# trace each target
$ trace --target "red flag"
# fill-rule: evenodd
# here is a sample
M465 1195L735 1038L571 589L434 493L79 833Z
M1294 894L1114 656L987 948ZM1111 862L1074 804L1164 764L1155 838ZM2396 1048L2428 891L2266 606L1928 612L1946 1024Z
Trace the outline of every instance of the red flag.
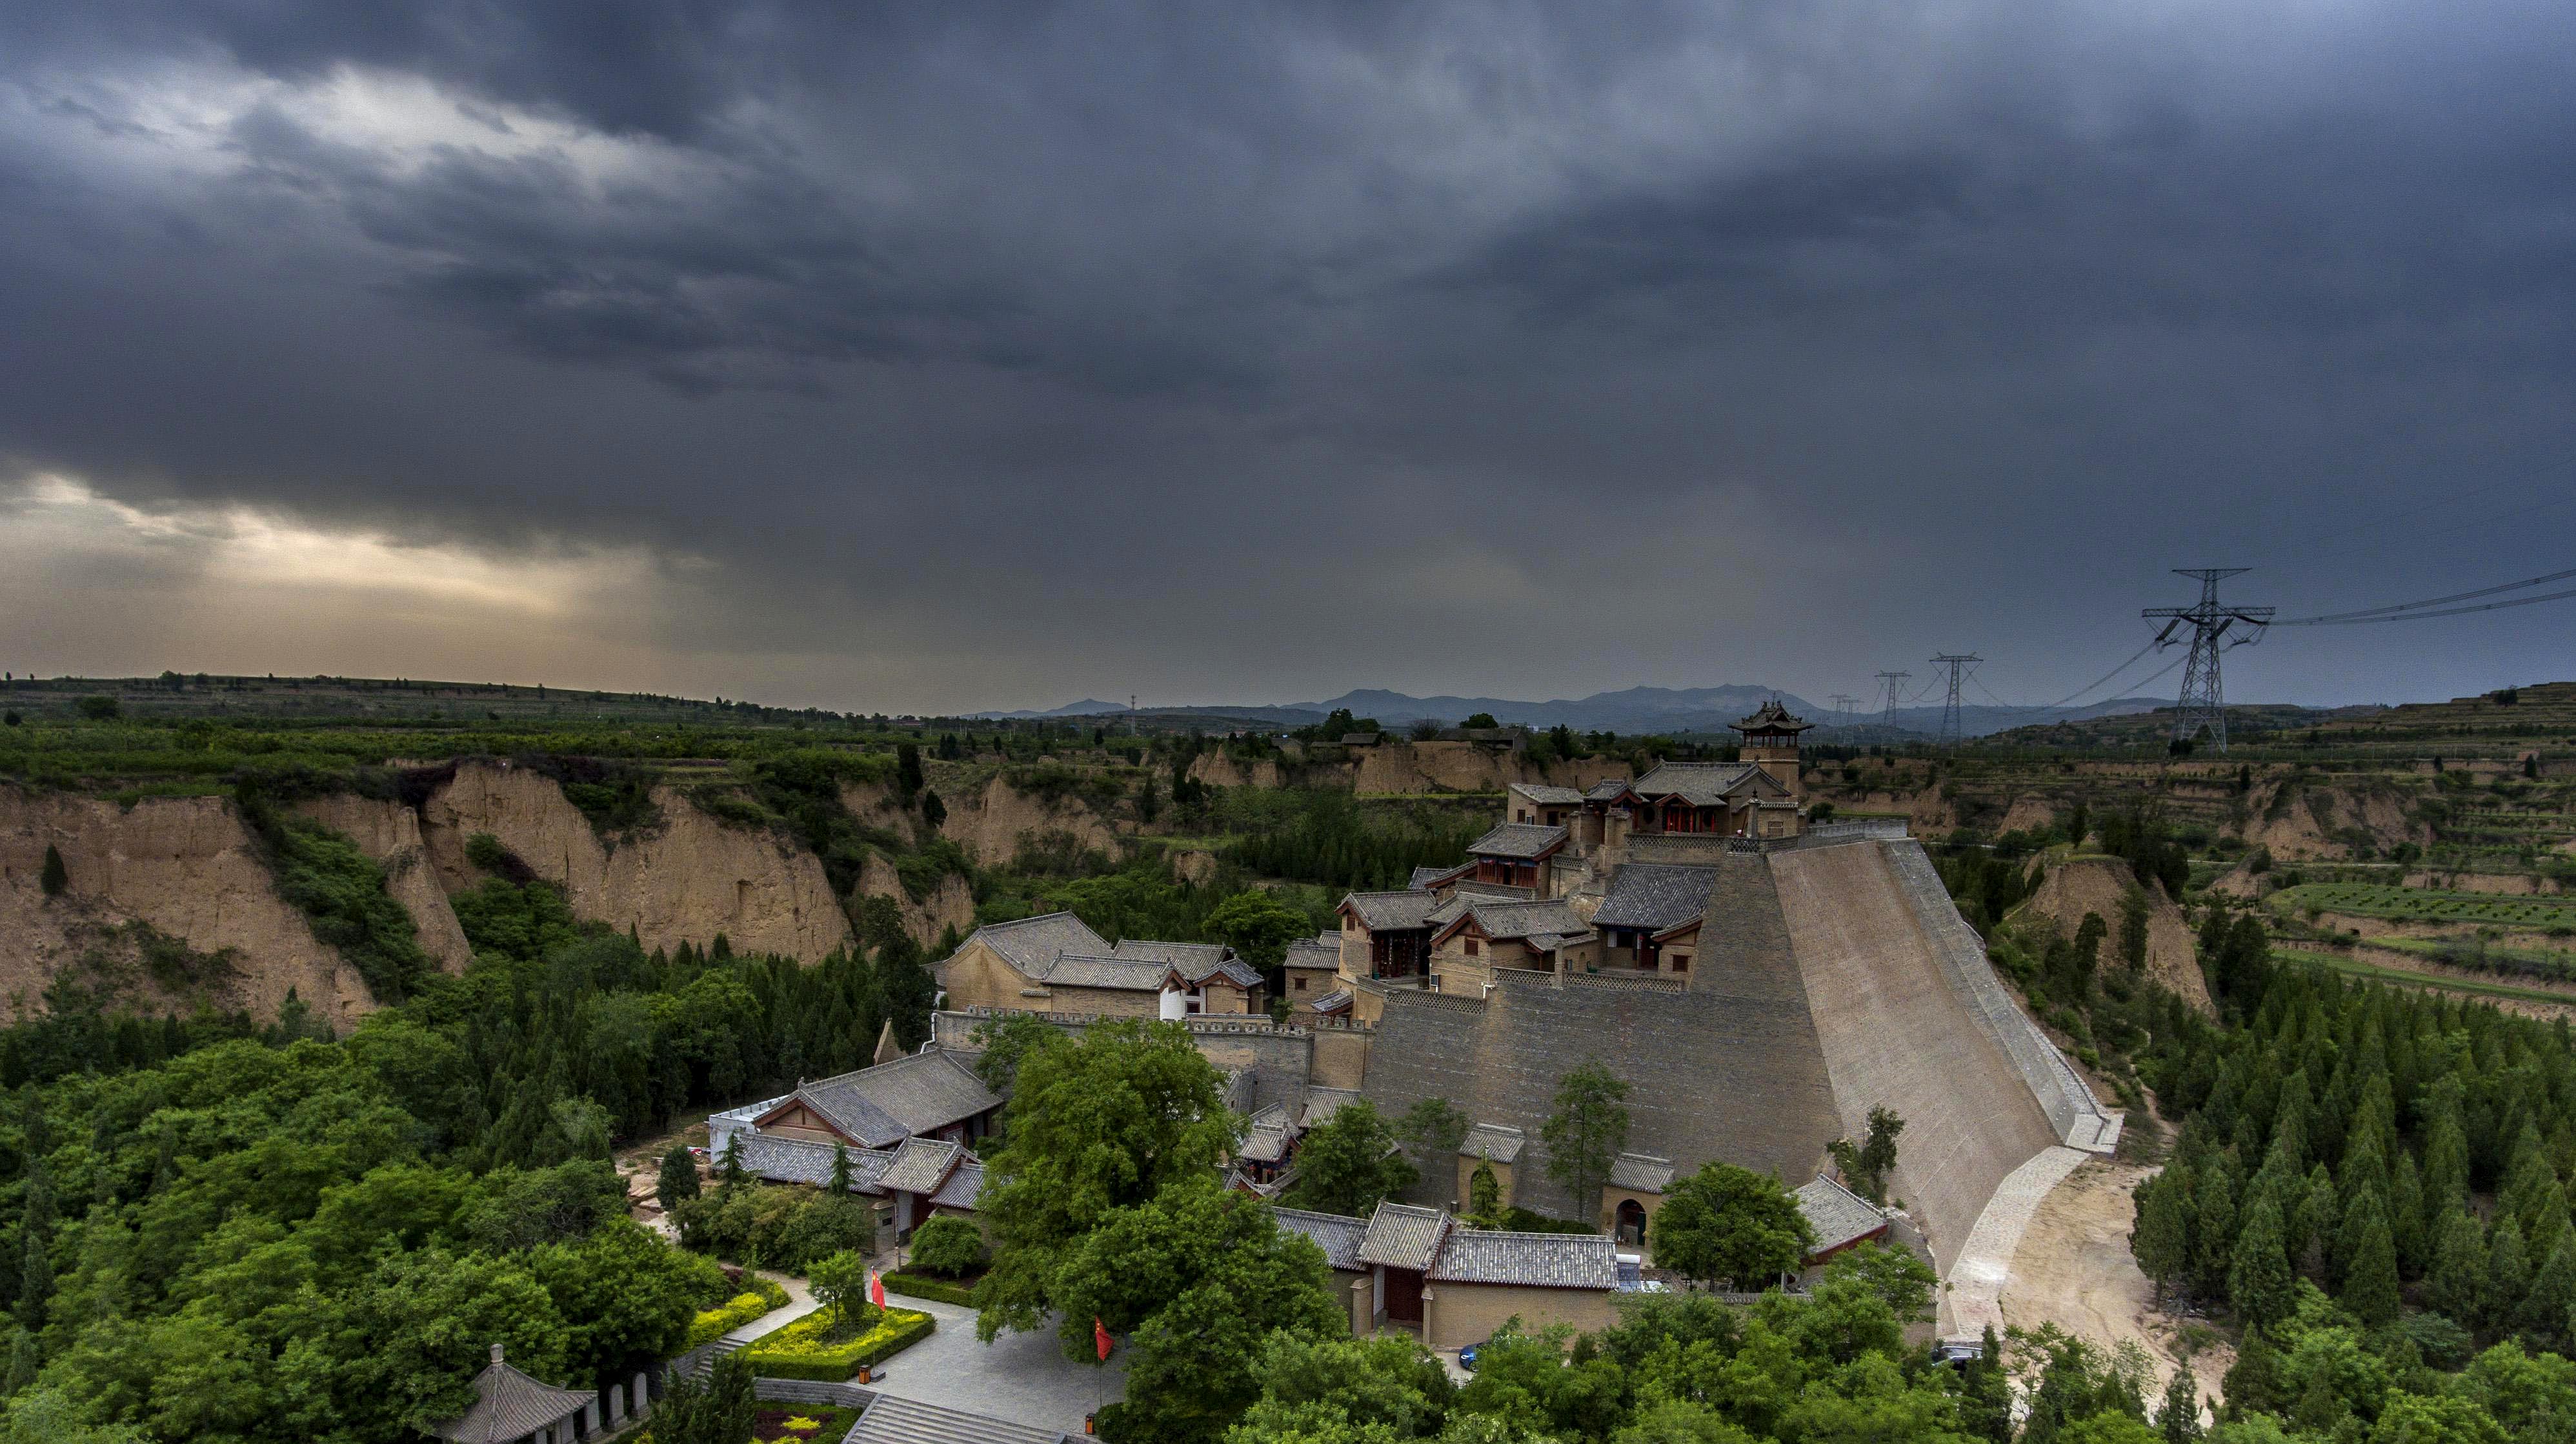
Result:
M877 1271L871 1270L868 1279L868 1296L872 1304L881 1309L887 1307L887 1294L880 1275Z
M1104 1362L1109 1358L1112 1350L1112 1339L1099 1318L1095 1315L1095 1345L1098 1358Z

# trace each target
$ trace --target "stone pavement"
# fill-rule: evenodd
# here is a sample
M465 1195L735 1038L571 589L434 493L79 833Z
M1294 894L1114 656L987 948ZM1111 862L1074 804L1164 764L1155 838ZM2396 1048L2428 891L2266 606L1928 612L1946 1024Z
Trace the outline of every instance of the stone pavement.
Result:
M886 1362L870 1386L885 1393L1034 1426L1081 1435L1084 1417L1099 1403L1117 1402L1123 1395L1125 1367L1123 1354L1115 1354L1105 1367L1065 1359L1052 1328L999 1335L989 1347L976 1341L974 1310L937 1301L890 1296L889 1305L929 1312L938 1322L934 1334Z
M767 1335L816 1311L821 1305L812 1296L804 1280L794 1276L760 1269L757 1275L783 1287L788 1292L789 1303L722 1335L719 1343L738 1346Z

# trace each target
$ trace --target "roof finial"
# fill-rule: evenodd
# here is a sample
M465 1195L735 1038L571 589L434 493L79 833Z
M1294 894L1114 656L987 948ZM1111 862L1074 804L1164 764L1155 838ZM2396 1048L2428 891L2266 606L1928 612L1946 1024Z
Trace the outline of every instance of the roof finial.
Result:
M493 1364L497 1365L503 1363L504 1353L504 1345L499 1342L493 1342L490 1347L490 1357Z

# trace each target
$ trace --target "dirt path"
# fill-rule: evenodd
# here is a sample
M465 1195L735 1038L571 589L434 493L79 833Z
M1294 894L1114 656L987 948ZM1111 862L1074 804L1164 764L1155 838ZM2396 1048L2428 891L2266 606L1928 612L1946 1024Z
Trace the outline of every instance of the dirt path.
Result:
M2155 1168L2098 1160L2084 1163L2041 1202L2017 1249L2000 1301L2007 1324L2028 1328L2051 1322L2070 1334L2107 1348L2131 1340L2144 1349L2155 1371L2154 1389L2160 1391L2177 1366L2180 1321L2150 1308L2151 1287L2130 1253L2129 1236L2134 1220L2133 1191ZM2214 1402L2234 1351L2214 1338L2193 1352L2192 1367L2203 1401Z

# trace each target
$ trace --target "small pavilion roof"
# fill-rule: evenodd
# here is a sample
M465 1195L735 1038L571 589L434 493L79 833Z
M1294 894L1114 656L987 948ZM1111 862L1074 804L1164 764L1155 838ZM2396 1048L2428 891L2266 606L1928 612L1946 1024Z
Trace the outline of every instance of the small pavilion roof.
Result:
M491 1345L491 1363L472 1380L477 1398L461 1417L431 1426L434 1435L460 1444L507 1444L572 1418L598 1397L592 1391L561 1388L547 1384L505 1363L501 1344Z
M1472 856L1536 861L1563 847L1568 837L1568 830L1562 825L1508 822L1499 825L1467 847Z

